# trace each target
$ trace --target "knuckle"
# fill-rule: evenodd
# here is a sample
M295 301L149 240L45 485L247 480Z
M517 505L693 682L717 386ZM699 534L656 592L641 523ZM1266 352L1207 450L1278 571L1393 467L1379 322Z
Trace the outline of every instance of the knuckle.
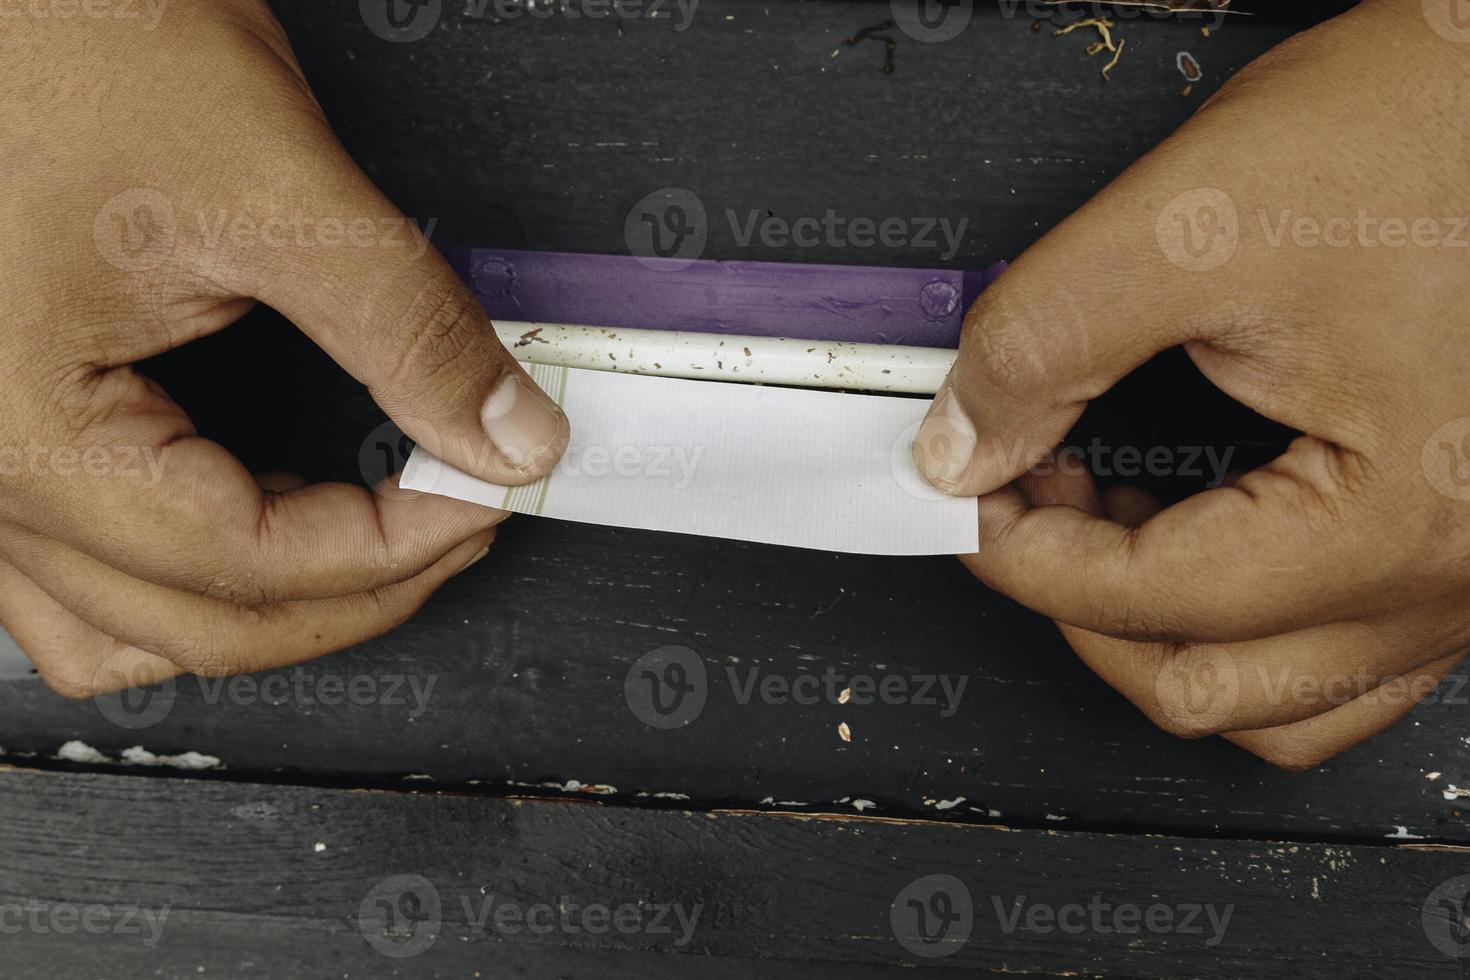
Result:
M1159 654L1159 668L1155 677L1153 697L1144 707L1145 712L1157 727L1179 738L1194 739L1216 734L1229 729L1238 703L1240 686L1237 667L1229 655L1217 647L1166 643Z
M402 626L424 606L435 591L426 583L414 579L397 584L372 590L366 594L372 610L364 619L374 623L374 636L380 636Z
M1276 767L1287 771L1300 772L1316 768L1336 753L1335 749L1320 743L1291 737L1273 738L1268 737L1259 743L1251 745L1249 750L1264 761Z
M1181 739L1192 740L1218 734L1223 730L1217 722L1196 713L1185 701L1160 698L1146 713L1154 725L1168 734Z
M401 317L393 336L398 348L394 356L394 367L389 376L395 382L410 380L417 382L438 377L454 365L460 364L480 339L482 314L477 302L457 280L442 279L418 291L405 316Z
M195 675L210 678L224 678L250 672L250 650L259 644L261 629L268 616L264 607L238 607L222 614L211 614L193 624L191 629L169 638L165 645L164 656Z
M104 692L96 685L90 672L79 669L70 662L63 667L49 666L37 669L43 681L54 693L71 700L88 700Z
M244 672L233 644L216 637L201 635L175 638L166 644L168 658L197 676L209 678L220 678L233 676Z
M241 609L256 609L264 606L273 600L273 590L257 573L246 567L238 567L214 573L202 586L199 591L204 597L223 601Z
M1034 343L1021 324L1001 311L990 311L979 320L970 332L973 338L972 363L982 385L989 391L1028 391L1043 387L1047 380L1047 369Z

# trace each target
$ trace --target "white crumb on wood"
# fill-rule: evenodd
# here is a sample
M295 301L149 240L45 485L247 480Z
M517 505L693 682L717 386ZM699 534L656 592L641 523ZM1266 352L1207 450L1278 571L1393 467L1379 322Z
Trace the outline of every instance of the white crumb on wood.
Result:
M176 755L157 755L140 746L133 746L123 751L122 760L123 764L157 767L167 767L193 771L221 768L221 762L219 758L191 751Z
M111 760L94 748L79 740L72 740L63 744L55 756L58 760L78 763L95 764L107 763Z
M65 742L55 757L59 760L85 764L103 764L120 763L126 765L175 768L194 771L223 768L220 758L191 751L176 755L158 755L140 746L133 746L123 751L120 759L113 759L87 744L78 740Z

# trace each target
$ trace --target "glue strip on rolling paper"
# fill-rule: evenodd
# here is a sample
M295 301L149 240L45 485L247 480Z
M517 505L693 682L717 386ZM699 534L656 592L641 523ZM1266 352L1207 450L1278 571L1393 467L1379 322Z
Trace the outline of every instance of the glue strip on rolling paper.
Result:
M535 381L564 407L573 425L568 452L548 477L524 487L504 487L471 477L419 448L413 452L400 481L405 489L434 493L518 513L620 527L674 532L833 551L881 555L952 555L979 551L978 501L942 495L922 480L909 449L930 400L619 374L542 365L527 365Z

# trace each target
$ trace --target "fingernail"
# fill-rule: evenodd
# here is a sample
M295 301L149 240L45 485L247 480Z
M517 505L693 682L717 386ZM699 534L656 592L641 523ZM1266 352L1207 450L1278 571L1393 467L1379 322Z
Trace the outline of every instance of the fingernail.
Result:
M481 411L482 426L488 437L504 460L517 472L540 475L550 470L564 443L566 420L559 407L537 388L513 373L507 373L485 401Z
M483 559L490 552L490 546L487 545L461 567L458 571L454 573L456 576L463 573Z
M922 475L937 488L947 493L954 493L976 453L978 439L975 427L966 414L950 382L946 381L922 423L913 444L913 457Z

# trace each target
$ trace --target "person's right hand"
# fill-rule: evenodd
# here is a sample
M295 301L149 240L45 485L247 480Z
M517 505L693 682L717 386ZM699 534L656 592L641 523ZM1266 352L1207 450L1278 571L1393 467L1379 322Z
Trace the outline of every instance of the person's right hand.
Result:
M376 493L344 485L303 486L252 476L224 448L198 437L182 409L129 365L227 327L260 300L285 314L358 380L411 438L458 468L501 484L529 483L549 471L567 445L567 419L499 344L484 312L442 259L346 155L313 98L282 31L262 0L170 0L157 23L87 15L87 5L21 7L0 32L0 161L6 192L0 204L0 311L0 557L0 619L54 689L76 697L161 680L181 670L212 675L286 666L388 631L487 548L504 513L384 485ZM262 378L258 397L272 398L270 378Z
M980 495L981 551L963 560L983 581L1054 619L1083 660L1161 726L1186 737L1218 733L1285 767L1308 767L1388 725L1432 689L1470 646L1470 207L1470 33L1454 26L1446 3L1372 0L1278 47L1246 68L1178 131L1025 253L970 309L956 366L919 433L914 453L930 481L953 494ZM1083 472L1022 476L1054 449L1089 402L1151 356L1180 345L1213 384L1256 411L1303 433L1280 458L1236 480L1163 509L1131 488L1101 499Z

